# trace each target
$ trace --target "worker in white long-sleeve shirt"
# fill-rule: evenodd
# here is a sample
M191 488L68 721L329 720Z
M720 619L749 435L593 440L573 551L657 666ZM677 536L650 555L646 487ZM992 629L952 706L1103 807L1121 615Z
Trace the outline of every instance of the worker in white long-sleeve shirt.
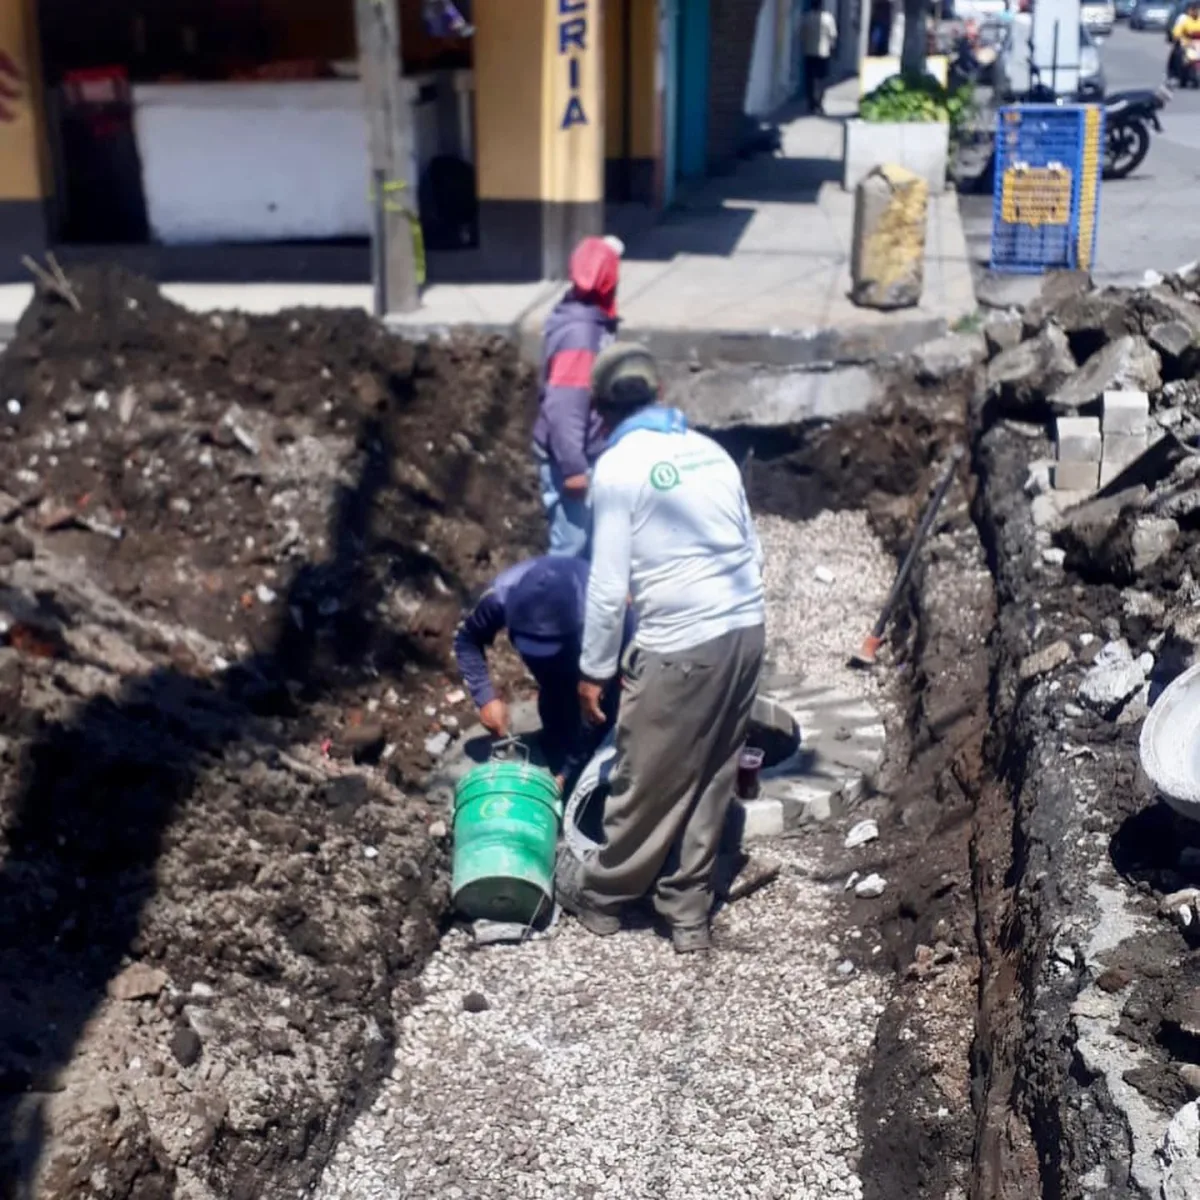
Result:
M588 719L600 721L603 690L617 672L627 595L631 596L638 624L616 724L617 755L604 817L605 842L596 859L574 869L564 858L558 879L560 900L594 934L617 932L623 906L651 892L680 952L708 949L713 869L760 674L764 647L763 557L737 466L717 443L688 427L682 412L658 404L660 388L654 361L644 346L618 343L599 354L593 372L593 403L610 433L592 479L594 537L581 660L580 700Z

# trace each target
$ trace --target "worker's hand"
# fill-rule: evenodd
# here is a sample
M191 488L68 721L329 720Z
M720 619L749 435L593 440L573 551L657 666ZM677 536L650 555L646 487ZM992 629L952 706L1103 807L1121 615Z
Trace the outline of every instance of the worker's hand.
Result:
M565 777L563 774L559 774L554 777L557 788L560 794L562 793L565 783Z
M496 738L506 738L509 734L509 714L507 704L502 700L497 698L490 701L481 708L479 714L481 722L486 729Z
M567 477L563 480L562 491L574 499L581 499L587 494L589 483L589 476L584 474Z
M593 683L585 680L580 682L578 689L581 711L585 721L595 726L604 724L606 719L602 706L603 687L599 684Z

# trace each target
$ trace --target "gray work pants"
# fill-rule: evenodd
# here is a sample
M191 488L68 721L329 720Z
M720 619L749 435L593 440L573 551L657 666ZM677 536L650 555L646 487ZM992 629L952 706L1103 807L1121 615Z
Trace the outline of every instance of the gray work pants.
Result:
M654 890L655 908L672 926L680 927L706 924L712 904L712 874L728 808L734 793L738 756L745 737L761 671L765 630L758 626L731 633L674 655L635 650L622 694L616 732L617 757L605 806L603 848L582 871L583 897L591 907L610 913Z

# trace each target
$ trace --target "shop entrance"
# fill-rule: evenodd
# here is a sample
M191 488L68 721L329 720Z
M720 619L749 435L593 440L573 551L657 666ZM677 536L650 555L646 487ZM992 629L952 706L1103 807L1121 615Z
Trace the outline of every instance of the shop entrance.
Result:
M191 260L195 277L210 249L256 248L260 265L265 247L337 268L316 273L368 279L371 214L367 128L359 80L353 0L39 0L39 16L49 149L56 183L50 214L50 240L65 246L143 245L160 248L160 257ZM403 70L413 114L414 150L410 176L416 183L423 235L434 277L440 257L475 247L478 236L473 125L473 44L467 3L450 6L441 0L399 0Z

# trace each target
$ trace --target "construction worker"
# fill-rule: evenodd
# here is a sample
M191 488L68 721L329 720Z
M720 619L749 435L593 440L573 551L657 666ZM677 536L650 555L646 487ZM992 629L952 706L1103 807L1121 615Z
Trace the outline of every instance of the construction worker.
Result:
M570 289L550 313L544 330L540 404L533 435L543 501L549 518L549 554L587 556L590 538L589 472L604 443L598 417L590 409L590 379L595 356L614 339L617 323L616 301L622 245L616 238L589 237L582 240L573 252L569 266Z
M504 629L539 687L538 706L542 726L541 747L548 767L556 776L560 787L569 786L603 739L615 716L618 696L616 684L606 690L599 703L604 718L593 726L582 719L577 698L579 659L588 568L584 559L548 556L524 561L499 574L461 624L455 637L454 648L458 666L485 728L496 738L508 737L511 730L508 706L496 691L487 666L487 650ZM627 614L623 636L627 643L633 634L632 614Z
M579 691L585 717L596 725L605 719L603 699L617 674L627 594L631 595L638 626L624 676L616 732L616 757L605 808L603 845L596 858L582 864L560 855L558 881L561 904L595 934L616 933L623 907L651 892L679 952L708 950L713 870L760 675L764 648L764 600L761 551L738 468L719 444L689 428L681 411L659 405L658 375L650 352L637 344L615 344L600 354L593 370L593 404L607 432L606 448L593 472L594 554L587 595Z

